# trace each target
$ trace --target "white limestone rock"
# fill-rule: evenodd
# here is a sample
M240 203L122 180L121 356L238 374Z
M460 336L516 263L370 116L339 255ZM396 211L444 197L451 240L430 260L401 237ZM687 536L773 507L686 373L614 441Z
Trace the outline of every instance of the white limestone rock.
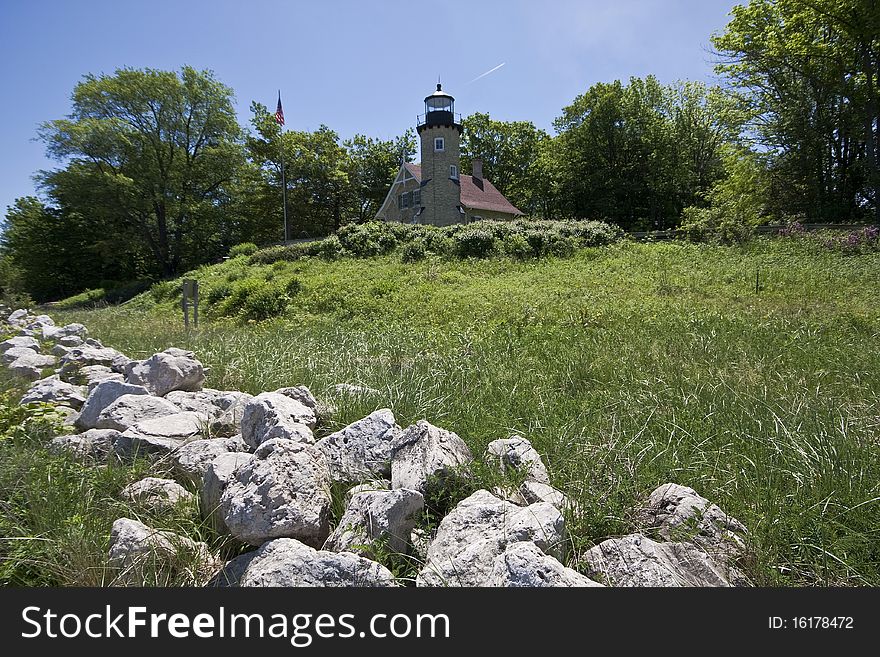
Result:
M77 386L61 381L57 374L36 381L31 386L21 400L20 404L37 403L41 402L64 405L77 409L81 408L85 401L85 389L81 386Z
M142 573L157 568L164 569L176 558L184 555L191 558L195 558L205 576L205 581L216 569L217 563L206 543L193 541L185 536L166 531L156 530L136 520L125 518L114 520L111 531L109 555L109 563L111 567L119 569L118 582L128 584L139 584L143 577Z
M593 579L617 587L713 587L750 586L748 580L735 568L716 561L706 552L692 542L667 542L659 543L641 534L633 534L618 538L609 539L590 549L582 556L580 565Z
M407 488L426 493L429 480L437 481L439 485L472 460L471 452L465 443L457 434L435 426L421 419L418 423L409 427L396 437L392 444L391 479L393 488Z
M81 410L77 425L84 429L96 428L101 413L114 402L124 395L149 395L148 391L140 386L135 386L112 380L98 382L95 386L91 388Z
M533 481L545 484L550 484L549 474L540 456L528 440L520 436L514 436L508 439L500 439L490 442L487 447L486 458L487 462L496 465L501 472L515 470L524 472L526 480Z
M8 369L15 375L34 382L43 376L43 370L52 367L56 364L56 360L54 356L39 354L31 350L27 349L8 365Z
M202 480L200 495L200 505L202 517L211 520L214 527L219 534L228 534L229 530L225 523L220 505L222 494L233 477L236 470L253 459L253 455L245 452L230 452L220 454L207 464Z
M396 489L387 491L364 491L353 495L338 526L325 543L323 549L336 552L347 551L359 553L369 558L374 558L374 545L379 544L383 549L398 553L405 553L411 533L419 516L424 508L424 497L417 491L406 489Z
M159 512L171 510L177 505L191 502L195 499L193 494L173 480L154 477L147 477L123 488L121 492L122 497L147 509L154 512Z
M596 582L572 569L566 567L555 558L544 553L532 542L517 542L509 545L503 553L495 558L488 585L495 587L526 587L530 588L549 587L603 587L601 583Z
M227 486L221 497L221 514L232 535L242 541L256 546L274 538L286 537L295 538L315 547L321 547L329 534L329 524L331 499L329 471L320 452L307 443L280 438L274 438L261 444L254 454L254 459L236 470L234 478Z
M114 444L120 433L114 430L96 429L91 429L82 433L55 437L50 442L48 448L55 453L68 452L77 459L90 460L98 462L107 462L115 458Z
M316 422L314 411L301 403L281 394L268 392L257 395L245 405L241 423L241 436L248 445L254 448L271 439L285 439L298 442L314 443L314 436L312 432Z
M163 396L174 390L195 391L201 390L205 377L204 367L201 362L197 360L192 352L174 348L170 348L162 352L158 353L143 361L137 362L126 368L126 382L146 387L152 395Z
M371 478L391 476L392 444L401 432L390 409L381 409L316 442L316 447L325 455L333 480L339 482L353 482Z
M118 454L126 459L137 454L160 456L171 455L188 442L200 438L206 422L205 416L190 412L176 412L136 421L122 432L115 445ZM164 399L153 397L131 397L135 399L157 400L171 404ZM127 418L120 425L129 422Z
M46 324L42 325L42 334L44 339L54 341L59 341L64 338L76 337L81 344L88 335L88 330L84 325L77 323L72 323L61 327ZM79 346L77 345L63 345L66 346Z
M0 343L0 353L5 354L9 349L18 348L29 349L39 353L40 349L40 342L35 338L27 336L14 336ZM12 358L8 362L15 359Z
M745 526L736 519L728 515L717 506L698 494L691 488L672 483L667 483L655 489L637 511L636 524L641 532L653 531L665 540L674 541L691 540L716 557L726 556L733 557L744 548L743 538L747 533Z
M239 436L228 438L198 439L184 444L172 454L172 458L176 474L183 480L200 485L212 461L222 454L233 452L248 452L248 447Z
M561 559L565 533L564 519L560 511L548 503L539 503L524 507L519 507L484 490L479 490L461 502L441 521L434 539L429 546L425 565L417 577L417 586L489 586L496 558L504 552L510 544L525 541L533 543L544 553Z
M247 564L238 584L243 587L388 587L395 586L394 576L387 568L375 562L348 552L337 553L314 549L297 540L286 538L280 538L268 542L258 549L253 557L247 556Z
M211 429L214 434L229 434L240 433L241 422L246 404L253 399L252 395L236 391L223 391L211 389L203 389L199 391L172 391L165 395L165 399L169 400L182 410L196 412L206 415L209 419Z
M178 408L163 398L134 393L136 394L125 394L112 401L108 406L101 410L95 423L95 428L115 429L123 432L136 424L180 413ZM201 431L192 432L191 436Z

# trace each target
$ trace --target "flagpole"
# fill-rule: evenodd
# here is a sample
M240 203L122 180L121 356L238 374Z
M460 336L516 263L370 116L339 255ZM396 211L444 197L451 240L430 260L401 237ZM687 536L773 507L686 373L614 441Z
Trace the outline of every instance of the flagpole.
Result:
M279 126L280 142L280 156L282 183L283 215L283 230L283 243L286 244L288 240L288 223L287 210L286 187L286 175L283 156L284 152L283 141L283 114ZM279 112L281 107L281 98L279 89L278 104ZM277 112L276 119L277 121Z
M283 138L281 141L281 163L282 185L283 210L284 230L284 243L286 244L288 240L288 225L287 210L286 187L286 178L283 154ZM280 128L282 137L283 137L283 127Z

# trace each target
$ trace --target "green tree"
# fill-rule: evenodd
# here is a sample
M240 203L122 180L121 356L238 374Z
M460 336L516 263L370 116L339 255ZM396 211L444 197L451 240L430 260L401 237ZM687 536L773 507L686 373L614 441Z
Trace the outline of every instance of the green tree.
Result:
M880 95L880 4L874 0L753 0L747 5L734 7L733 16L724 33L712 39L722 59L717 70L725 76L750 114L749 135L761 148L771 154L770 165L773 176L770 201L781 211L802 213L813 218L831 220L855 218L869 211L880 221L878 128Z
M719 150L735 133L728 124L734 115L729 102L719 90L698 83L684 82L666 86L650 75L646 79L633 78L625 85L619 81L596 84L574 100L553 124L558 133L543 168L550 175L544 183L551 186L557 213L564 216L602 218L613 221L628 229L662 228L677 225L683 208L696 203L723 172Z
M352 217L359 222L367 221L373 218L381 206L388 192L390 184L399 169L402 155L406 156L406 161L411 161L417 147L415 135L411 129L402 136L392 140L382 140L360 135L344 142L344 146L348 152L349 170L349 181L351 185L351 203Z
M483 162L483 175L518 208L527 214L545 214L544 210L542 182L534 177L543 142L549 140L547 133L536 128L533 123L526 121L505 122L491 119L490 114L476 113L462 119L463 133L461 145L461 172L471 171L473 159L480 158Z
M219 255L230 245L221 244L219 227L224 222L223 206L230 199L227 187L244 161L239 129L232 104L233 91L216 80L210 72L183 67L179 74L151 69L118 69L114 75L88 75L73 89L73 110L69 118L43 124L39 133L51 156L68 163L64 169L41 173L40 179L49 197L58 202L64 220L78 214L100 226L106 240L137 240L149 256L146 273L168 277Z
M87 287L99 287L102 280L129 280L136 260L119 257L126 253L125 247L117 244L114 257L106 260L100 256L101 242L97 243L93 225L81 215L74 213L64 214L57 209L46 206L35 197L17 198L13 207L8 208L0 245L7 270L15 276L6 284L11 286L10 292L28 291L38 302L73 294Z
M338 134L323 124L314 132L287 130L282 132L265 105L254 102L251 106L252 118L251 122L256 132L246 140L250 161L261 171L262 181L259 198L254 201L277 221L279 241L282 237L281 168L282 149L288 189L288 234L290 238L325 235L339 228L351 212L352 196L350 174L352 169L348 152L341 143Z

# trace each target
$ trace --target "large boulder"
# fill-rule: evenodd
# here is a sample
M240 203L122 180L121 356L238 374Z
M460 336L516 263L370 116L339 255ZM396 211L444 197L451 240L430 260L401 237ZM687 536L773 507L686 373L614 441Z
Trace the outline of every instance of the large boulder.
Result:
M237 582L241 587L388 587L395 586L394 576L387 568L375 562L351 553L339 553L316 550L297 540L286 538L279 538L266 543L253 554L243 555L237 559L246 563ZM235 570L235 565L228 568Z
M289 397L297 401L310 408L317 413L319 406L319 402L307 386L303 385L281 388L273 392Z
M204 367L201 362L196 359L193 352L171 348L158 353L143 361L137 362L127 368L126 381L137 385L141 385L147 388L151 394L162 396L174 390L197 391L201 389L205 379Z
M73 323L60 327L43 324L42 331L43 338L47 340L58 341L63 338L74 337L79 338L81 343L88 335L88 330L84 325L77 323ZM66 345L69 346L77 346L75 345Z
M313 446L303 442L276 438L262 443L255 453L253 459L235 471L234 478L227 486L221 497L221 514L232 535L244 542L259 545L274 538L284 537L295 538L315 547L321 547L329 534L331 495L331 479L322 455Z
M245 405L241 423L241 436L252 449L271 439L285 439L299 442L314 443L314 437L311 431L316 422L314 410L297 401L279 393L266 392L256 396Z
M633 534L618 538L609 539L592 548L582 555L580 565L592 578L612 586L621 587L715 587L748 586L749 582L737 569L725 563L716 561L706 552L692 542L657 542L641 534Z
M184 444L173 453L172 457L175 473L183 480L200 485L212 461L222 454L233 452L248 452L248 447L238 435L228 438L197 439Z
M86 385L89 393L99 384L106 381L115 381L120 383L124 383L124 375L114 372L110 367L99 365L92 365L80 368L75 377L67 377L68 381L74 382ZM148 393L142 386L133 386L140 390L141 389Z
M96 428L100 414L116 400L125 395L149 395L148 391L141 386L135 386L114 380L100 381L91 389L81 409L76 425L84 429Z
M125 429L115 443L115 448L120 457L129 458L137 454L159 456L171 455L189 441L200 438L206 422L205 417L192 412L176 412L136 421L132 425ZM134 399L165 400L153 397L132 397Z
M667 483L656 488L637 510L636 524L640 531L647 532L652 531L667 541L693 541L711 554L721 557L726 556L733 557L744 548L743 538L747 533L745 526L690 488L673 483Z
M42 314L33 318L26 326L28 329L40 331L47 326L55 326L54 320L50 316Z
M565 532L564 519L559 510L547 503L538 503L522 508L499 498L484 490L479 490L461 502L441 521L434 539L428 548L426 562L417 579L417 586L490 586L495 559L505 551L510 544L525 541L533 543L544 553L561 559Z
M81 368L94 365L100 365L111 368L115 359L125 356L115 349L89 344L90 339L81 346L72 348L60 359L61 370L60 372L62 379L75 378Z
M489 586L498 587L604 587L599 583L594 581L572 569L566 567L555 558L544 553L532 542L519 542L509 545L503 553L495 558L489 578Z
M15 361L19 358L25 356L27 357L39 354L38 350L30 347L20 346L12 346L7 348L0 356L0 361L8 365Z
M95 426L97 428L115 429L120 431L124 431L137 424L142 422L180 413L179 409L170 402L162 398L148 395L136 394L124 394L113 401L99 413ZM196 431L189 435L193 435L200 432Z
M77 386L61 381L57 374L41 379L32 384L21 400L20 404L37 403L41 402L65 405L75 409L81 408L85 401L85 389L81 386Z
M170 564L179 559L187 563L196 563L197 579L207 580L216 569L218 564L205 543L193 541L186 537L170 532L156 530L138 521L127 518L121 518L114 521L111 530L109 557L110 566L121 570L118 576L119 583L132 584L141 584L145 573L167 571Z
M377 477L388 477L391 473L391 463L392 443L399 435L401 430L396 424L392 411L388 409L381 409L316 442L316 447L325 455L333 480L339 482L354 482Z
M215 457L207 466L201 482L200 499L200 506L202 517L210 520L219 534L228 534L229 530L225 523L220 506L222 495L230 481L234 478L234 474L237 469L253 459L253 455L245 452L226 452Z
M11 313L6 319L7 323L15 327L24 326L28 323L27 319L29 315L29 311L25 309L17 309Z
M122 497L147 509L154 512L161 512L170 510L179 504L185 504L194 500L194 495L173 480L154 477L147 477L123 488L121 492Z
M228 434L240 433L241 422L246 404L253 399L252 395L236 391L223 391L211 389L203 389L199 391L172 391L164 396L182 410L196 412L206 415L209 419L212 434Z
M526 480L549 484L550 480L547 470L540 456L528 440L520 436L514 436L508 439L500 439L490 442L487 448L486 461L495 466L502 472L516 471L522 473Z
M442 485L446 479L453 476L457 470L472 460L471 452L465 443L457 434L435 426L424 420L420 420L417 424L410 426L395 439L392 445L391 478L393 488L407 488L420 491L425 495L430 480Z
M115 455L114 444L120 433L114 430L98 429L91 429L79 434L59 436L52 439L49 444L49 450L57 453L66 452L79 459L101 462L107 462Z
M32 337L26 336L14 336L0 343L0 353L4 354L9 350L13 348L20 348L29 349L39 353L40 348L40 344L38 340Z
M20 377L34 382L43 376L43 370L54 366L56 362L55 356L42 355L26 348L20 355L8 365L8 369L14 374Z
M57 340L57 346L60 346L68 348L78 347L84 345L84 340L80 337L75 335L71 335L62 337Z
M364 491L353 495L338 526L325 543L323 549L336 552L347 551L360 553L369 558L374 558L376 544L380 545L382 549L398 553L406 553L410 535L424 507L424 497L417 491L406 489L395 489L387 491Z

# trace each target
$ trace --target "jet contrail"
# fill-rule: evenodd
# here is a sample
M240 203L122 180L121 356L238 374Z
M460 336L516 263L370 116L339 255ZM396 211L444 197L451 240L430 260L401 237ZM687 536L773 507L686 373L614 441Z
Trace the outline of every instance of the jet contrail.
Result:
M487 71L473 79L467 84L470 84L490 74L499 69L505 65L505 63L502 63Z

